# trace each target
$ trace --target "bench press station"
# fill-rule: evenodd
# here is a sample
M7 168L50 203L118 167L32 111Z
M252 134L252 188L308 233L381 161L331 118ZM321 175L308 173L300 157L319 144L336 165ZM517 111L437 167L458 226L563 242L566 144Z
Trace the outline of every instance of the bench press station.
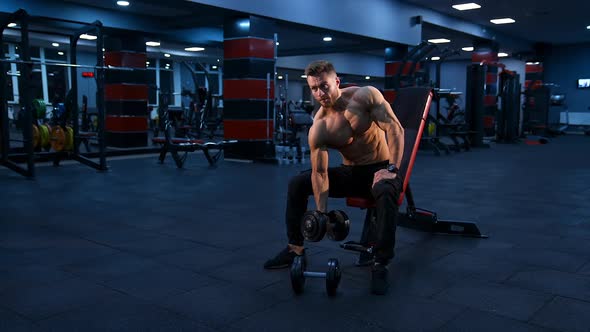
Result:
M398 173L403 179L403 187L397 202L398 206L402 204L405 197L407 202L406 212L399 212L398 225L400 226L432 233L468 236L468 237L487 238L487 236L482 234L475 223L468 221L440 220L435 212L422 209L416 207L409 184L410 175L413 167L433 97L432 88L420 87L401 88L393 104L393 109L404 130L405 141L403 158ZM361 266L371 264L373 260L372 248L374 243L375 215L375 203L372 198L360 197L348 197L346 200L347 206L356 207L367 210L360 242L348 241L340 245L343 249L361 252L357 264Z

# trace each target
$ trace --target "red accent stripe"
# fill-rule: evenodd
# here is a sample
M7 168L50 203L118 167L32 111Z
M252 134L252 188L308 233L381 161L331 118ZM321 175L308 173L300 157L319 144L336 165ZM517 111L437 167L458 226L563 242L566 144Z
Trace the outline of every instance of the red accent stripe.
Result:
M536 65L526 65L525 68L525 74L528 73L543 73L544 71L544 69L542 65L540 64Z
M119 67L144 68L146 67L147 55L144 53L136 53L115 51L113 52L105 52L105 65L109 65Z
M430 109L433 96L432 91L428 97L423 113L421 121L416 138L416 140L410 159L404 179L403 187L397 202L398 206L402 205L405 193L405 192L409 183L409 180L417 154L419 146Z
M389 103L393 103L396 98L397 94L397 91L395 90L385 90L383 93L384 97Z
M346 200L346 205L348 206L362 208L366 209L367 208L371 208L376 206L376 204L375 200L371 199L356 197L347 197Z
M107 131L125 132L129 132L148 131L148 124L147 117L141 117L119 116L106 116L105 127Z
M255 38L248 37L250 38L229 39L224 41L224 59L247 58L255 58L274 59L275 52L274 51L275 44L274 40Z
M401 75L405 75L404 76L409 74L411 70L414 65L414 62L410 61L409 61L405 63L403 68L402 71Z
M274 130L272 121L268 121L263 119L264 120L224 120L224 138L227 139L247 140L252 139L272 139L273 132ZM270 137L267 137L267 121L269 126L268 131Z
M486 76L486 84L497 84L497 73L487 73Z
M224 85L224 99L262 99L266 100L267 96L267 81L259 79L227 79L223 81ZM270 80L270 99L274 99L274 81Z
M126 84L121 83L117 84L105 84L105 100L119 101L122 100L146 100L146 109L147 111L148 90L148 86L143 84Z
M489 62L494 62L498 61L498 58L497 53L493 52L473 52L472 55L472 62L480 62L484 61Z
M488 95L484 96L484 106L490 106L495 105L497 104L497 100L495 95Z
M398 62L394 62L386 63L385 68L385 75L388 76L393 76L397 74L401 65L402 62L400 61L396 61Z
M492 128L494 127L495 117L493 116L483 116L483 124L484 128Z

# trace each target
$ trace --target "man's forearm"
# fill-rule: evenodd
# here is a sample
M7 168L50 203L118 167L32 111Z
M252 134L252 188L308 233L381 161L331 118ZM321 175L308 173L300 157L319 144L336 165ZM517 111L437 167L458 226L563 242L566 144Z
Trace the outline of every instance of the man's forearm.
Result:
M317 210L323 212L327 212L327 203L329 188L329 182L327 173L312 172L312 176L311 176L314 198Z
M392 128L387 131L387 138L390 155L389 163L397 165L399 167L401 163L403 157L404 147L405 142L404 141L404 133L402 128Z

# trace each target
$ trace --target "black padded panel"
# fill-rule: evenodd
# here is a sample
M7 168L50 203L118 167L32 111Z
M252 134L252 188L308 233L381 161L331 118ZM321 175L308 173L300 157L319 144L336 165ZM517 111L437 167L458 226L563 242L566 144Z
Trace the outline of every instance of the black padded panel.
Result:
M432 98L432 89L427 87L408 87L399 89L395 100L392 107L395 114L404 129L404 136L405 140L404 147L404 152L401 165L399 165L400 173L403 177L404 181L404 192L408 183L415 158L429 111Z

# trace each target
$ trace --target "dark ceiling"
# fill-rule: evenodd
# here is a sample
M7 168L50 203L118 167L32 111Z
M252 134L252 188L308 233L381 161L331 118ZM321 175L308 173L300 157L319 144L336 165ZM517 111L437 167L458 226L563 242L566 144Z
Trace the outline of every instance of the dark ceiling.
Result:
M511 0L477 1L483 8L463 12L455 10L450 6L456 1L444 0L406 0L408 3L459 18L505 34L529 41L557 44L590 42L590 30L585 29L590 23L590 19L587 15L590 10L590 1L564 0L552 3L547 0ZM132 16L141 19L149 24L151 31L144 31L146 36L157 35L159 31L180 31L188 29L204 27L223 29L224 18L237 14L235 12L187 1L175 0L162 1L158 0L135 0L130 7L118 7L114 1L96 0L48 0L44 3L54 2L57 6L66 3ZM392 46L391 42L281 21L277 21L277 33L280 44L278 48L278 56L304 55L325 53L358 52L383 55L385 47ZM459 50L463 47L472 45L474 37L454 30L450 27L441 27L424 22L422 39L445 37L452 40L452 43L439 45L440 50L450 48ZM185 41L181 35L167 34L167 40L162 40L162 48L182 48ZM208 41L206 54L200 56L216 59L222 56L222 43ZM513 17L517 23L498 26L489 22L490 18ZM523 50L503 49L500 44L500 50L510 54ZM321 40L325 35L330 35L333 39L329 44ZM460 52L459 57L470 57L468 52ZM430 56L438 55L435 50Z

